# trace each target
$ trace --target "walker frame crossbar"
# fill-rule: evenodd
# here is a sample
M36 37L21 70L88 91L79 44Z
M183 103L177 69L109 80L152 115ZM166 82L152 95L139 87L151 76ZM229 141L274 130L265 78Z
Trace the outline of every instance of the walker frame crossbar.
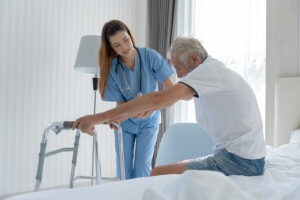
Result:
M47 126L44 130L42 140L40 146L39 158L36 176L35 191L39 190L42 181L42 177L44 166L44 162L45 158L54 155L64 152L68 152L73 151L71 170L69 184L69 188L74 188L74 182L79 179L92 179L90 180L96 179L96 184L100 184L102 181L102 179L107 179L114 180L118 178L101 178L101 168L100 157L98 151L98 144L97 140L93 140L95 149L95 155L94 159L95 163L96 176L75 176L75 171L79 146L80 135L80 131L78 128L75 136L74 147L69 147L57 149L46 153L47 141L47 137L50 130L58 135L62 130L68 130L72 128L74 121L65 121L63 122L54 122ZM124 158L123 143L122 130L118 124L112 124L118 128L118 135L119 153L120 157L119 159L121 174L121 180L125 180L125 167ZM96 131L94 137L97 138L97 134Z

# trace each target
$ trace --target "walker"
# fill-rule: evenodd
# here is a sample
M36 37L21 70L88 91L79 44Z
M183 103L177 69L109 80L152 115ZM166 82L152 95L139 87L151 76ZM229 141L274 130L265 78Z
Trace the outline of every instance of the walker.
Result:
M75 136L74 147L70 147L57 149L46 153L47 140L48 132L50 130L58 135L61 131L66 130L70 130L74 122L72 121L66 121L62 122L54 122L46 127L44 130L42 140L40 146L39 158L36 176L35 191L39 190L42 179L43 170L44 166L44 161L46 157L54 155L62 152L66 152L73 151L72 162L70 177L69 184L69 188L74 188L74 182L78 179L92 179L90 180L96 179L96 184L100 184L102 182L100 157L98 153L98 144L97 140L94 140L95 156L93 159L95 159L95 166L96 176L79 176L75 177L75 169L76 167L78 150L80 137L80 131L78 128ZM121 180L125 180L125 168L124 159L123 142L122 131L119 125L114 123L113 125L117 127L118 131L118 135L119 153L120 157L119 159L121 176ZM94 137L97 138L97 134L96 131Z

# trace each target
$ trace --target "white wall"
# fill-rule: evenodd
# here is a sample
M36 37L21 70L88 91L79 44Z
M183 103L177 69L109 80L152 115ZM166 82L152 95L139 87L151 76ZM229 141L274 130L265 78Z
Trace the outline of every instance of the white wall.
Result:
M44 128L50 123L56 121L73 120L79 116L86 114L92 114L93 108L92 75L75 72L73 68L79 43L81 36L91 34L100 35L102 26L107 21L113 19L121 19L132 29L136 36L137 44L141 46L145 44L146 10L146 0L112 0L108 1L103 0L0 0L0 100L0 186L0 195L11 193L33 190L34 186L38 158L39 146ZM67 153L46 160L42 187L67 184L70 172L71 154ZM99 141L100 142L104 176L115 176L115 168L113 134L107 127L98 125L97 129L100 134ZM80 175L90 175L91 163L91 144L92 138L82 134L76 174ZM49 138L48 149L73 145L73 137L75 132L66 131L60 136L51 135ZM101 102L97 92L97 111L103 111L113 106L112 104Z
M300 20L299 16L300 4L299 0L267 0L267 33L266 78L266 140L267 144L278 146L280 144L275 142L274 129L274 103L275 81L280 77L289 77L300 76L300 60L299 56L300 38Z

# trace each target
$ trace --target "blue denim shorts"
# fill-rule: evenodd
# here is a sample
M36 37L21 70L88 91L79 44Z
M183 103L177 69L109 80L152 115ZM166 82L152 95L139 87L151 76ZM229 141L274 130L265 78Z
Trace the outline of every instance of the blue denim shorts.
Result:
M211 156L197 158L194 160L186 163L186 168L189 170L208 170L217 171L221 172L226 175L237 175L254 176L261 175L263 174L265 161L264 158L258 159L246 159L229 152L224 149L222 149L213 155L209 155Z

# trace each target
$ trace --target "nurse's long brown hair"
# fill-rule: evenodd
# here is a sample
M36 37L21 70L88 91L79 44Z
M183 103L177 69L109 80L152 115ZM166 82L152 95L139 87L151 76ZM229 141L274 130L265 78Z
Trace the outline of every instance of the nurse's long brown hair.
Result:
M135 46L135 40L133 35L127 26L122 22L118 20L111 20L104 24L102 31L100 48L99 55L100 78L99 83L99 91L102 99L104 97L104 93L107 83L112 61L114 58L118 56L114 50L113 50L109 41L109 38L117 33L117 32L122 31L126 31L129 35L132 41L134 48Z

